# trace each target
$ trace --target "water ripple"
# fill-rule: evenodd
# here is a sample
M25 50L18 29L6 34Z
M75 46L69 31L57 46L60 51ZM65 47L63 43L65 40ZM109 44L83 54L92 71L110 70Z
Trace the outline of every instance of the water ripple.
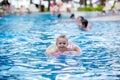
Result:
M82 31L78 28L77 24L73 22L69 22L65 23L60 19L58 20L55 15L53 20L50 14L32 14L26 15L28 14L20 16L15 15L11 16L5 16L2 20L0 19L0 53L0 79L3 80L32 80L30 79L37 80L90 80L119 80L120 78L120 54L119 56L120 48L120 27L119 22L90 22L92 25L92 29L89 31ZM79 55L71 54L71 53L67 55L62 55L59 57L49 57L45 55L45 51L48 46L53 43L55 43L56 38L60 34L65 34L68 36L69 40L75 43L82 49L82 53Z

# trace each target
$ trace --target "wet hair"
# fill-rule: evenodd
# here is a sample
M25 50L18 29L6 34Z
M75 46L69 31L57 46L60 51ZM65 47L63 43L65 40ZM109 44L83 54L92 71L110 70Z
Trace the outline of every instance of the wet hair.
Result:
M58 36L57 41L61 38L66 39L68 42L68 38L65 36L67 35L61 34L62 35Z
M84 28L87 28L88 22L86 19L82 19L82 24Z
M83 16L78 16L78 18L81 18L82 21L84 18Z
M74 18L76 16L73 14L71 14L70 18Z
M62 17L61 14L58 14L58 18L61 18Z

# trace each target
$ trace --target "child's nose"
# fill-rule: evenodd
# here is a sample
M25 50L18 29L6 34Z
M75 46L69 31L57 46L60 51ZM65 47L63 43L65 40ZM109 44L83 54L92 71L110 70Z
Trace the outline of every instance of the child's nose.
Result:
M61 44L61 46L64 46L64 44Z

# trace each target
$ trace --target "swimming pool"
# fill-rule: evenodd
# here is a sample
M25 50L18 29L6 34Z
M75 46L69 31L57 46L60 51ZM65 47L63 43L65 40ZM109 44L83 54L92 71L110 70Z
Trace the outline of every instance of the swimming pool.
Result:
M91 26L92 24L92 29L89 31L83 31L79 30L77 24L74 22L65 22L61 20L56 18L56 16L52 16L48 14L32 14L26 15L28 14L20 16L15 15L11 15L5 16L4 17L0 19L0 79L5 80L59 80L104 80L116 80L120 79L120 30L120 26L119 22L90 22ZM70 55L63 55L57 58L55 57L48 57L45 55L45 51L48 46L52 43L54 43L56 38L59 34L66 34L68 37L70 41L72 41L81 47L82 51L81 55L68 54Z

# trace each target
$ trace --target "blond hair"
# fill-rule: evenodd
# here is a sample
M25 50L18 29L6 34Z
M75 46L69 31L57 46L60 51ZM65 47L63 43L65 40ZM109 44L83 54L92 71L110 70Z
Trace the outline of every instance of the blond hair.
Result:
M61 34L62 35L58 36L57 41L61 38L66 39L68 42L68 38L65 36L67 35Z

